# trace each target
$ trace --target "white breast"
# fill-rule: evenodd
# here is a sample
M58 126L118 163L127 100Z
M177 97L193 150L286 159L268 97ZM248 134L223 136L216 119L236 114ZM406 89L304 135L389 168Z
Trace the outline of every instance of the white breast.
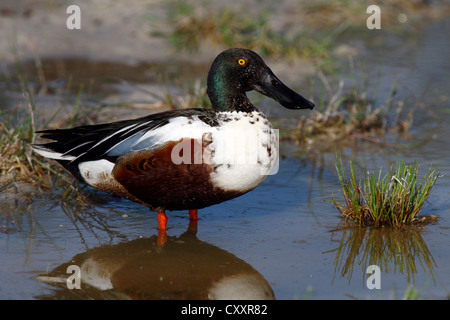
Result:
M219 114L220 125L212 136L212 142L208 148L211 152L211 162L216 168L214 172L210 175L212 182L215 186L227 191L238 191L245 192L253 189L263 182L269 174L274 174L273 169L277 169L278 159L278 137L277 130L274 129L266 117L259 110L251 113L235 112Z

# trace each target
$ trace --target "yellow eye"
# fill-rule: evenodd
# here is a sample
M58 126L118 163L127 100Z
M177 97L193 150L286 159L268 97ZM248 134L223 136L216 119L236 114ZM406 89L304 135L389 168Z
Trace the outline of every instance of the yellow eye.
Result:
M246 64L246 60L242 58L238 60L238 64L242 66L244 66Z

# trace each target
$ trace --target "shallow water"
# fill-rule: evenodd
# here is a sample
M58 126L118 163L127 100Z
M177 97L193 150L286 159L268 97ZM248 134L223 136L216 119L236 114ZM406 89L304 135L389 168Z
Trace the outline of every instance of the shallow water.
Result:
M159 299L216 297L220 286L222 294L235 294L229 287L248 293L250 298L303 299L401 298L410 285L420 290L420 297L431 299L447 298L450 292L450 179L450 150L447 139L450 133L449 93L448 76L450 69L448 59L450 22L444 21L425 26L414 41L396 42L378 40L377 45L366 39L355 45L370 49L362 54L368 76L379 76L379 91L381 95L389 91L394 80L399 83L399 96L421 104L414 116L414 123L409 136L392 142L400 143L386 147L359 141L354 147L338 151L344 159L351 159L361 171L388 167L398 155L407 162L418 161L423 174L432 162L437 162L441 174L423 211L423 215L436 215L440 220L423 228L393 232L355 229L337 230L341 222L338 212L328 200L340 196L340 186L333 167L334 154L321 154L315 162L290 156L282 160L278 174L269 177L261 186L248 194L228 202L200 210L196 235L189 228L189 218L187 212L168 212L168 245L160 249L156 244L157 232L157 216L140 205L99 193L94 194L85 208L74 200L62 203L57 192L27 201L0 203L0 299L154 298ZM72 264L80 267L83 274L89 274L90 285L81 282L81 289L68 289L65 280L73 274L67 272L67 266ZM381 289L368 289L366 269L371 263L381 266ZM294 146L284 145L289 156Z
M349 265L353 272L341 277L345 263L337 264L336 260L347 260L350 255L346 248L339 254L335 251L343 240L358 246L358 229L332 232L341 222L337 212L328 201L331 192L338 193L338 184L334 174L313 172L311 165L300 166L296 159L287 159L281 163L280 171L251 193L226 203L201 210L197 233L193 242L183 240L189 224L188 214L179 212L170 213L168 227L169 244L174 243L195 252L196 277L206 284L197 291L181 275L187 272L192 278L192 267L185 264L188 259L171 252L172 247L166 246L156 253L157 218L146 209L129 201L98 195L91 200L95 205L84 208L71 203L62 206L37 199L30 205L2 209L9 217L1 222L8 231L2 233L2 284L0 294L3 298L114 298L132 297L171 298L176 297L205 298L204 292L216 281L206 270L211 270L211 264L215 264L215 279L246 271L261 281L262 292L266 292L269 285L277 299L303 298L311 287L310 298L331 299L353 297L360 298L373 297L390 298L396 293L401 296L409 285L424 289L423 296L429 298L441 298L447 295L450 283L447 276L450 271L448 243L449 233L448 202L439 198L439 192L433 192L430 202L437 204L424 210L428 214L440 216L439 224L427 226L423 231L405 233L404 238L422 241L430 253L423 249L406 252L406 257L415 261L418 273L393 271L399 268L392 261L401 251L393 253L385 252L379 261L390 266L390 272L383 272L381 278L381 290L368 290L365 284L367 263L359 263L361 256ZM83 267L83 259L75 258L81 254L105 264L96 268L116 271L115 278L123 277L122 282L137 282L143 285L130 292L118 287L104 291L94 290L82 282L82 290L69 290L62 284L52 285L36 280L36 276L42 275L67 279L71 274L66 271L67 266L73 264ZM186 292L175 294L164 290L155 291L155 282L149 281L150 277L169 279L179 287L185 284ZM141 280L136 280L136 269L146 268ZM196 249L198 243L209 248L202 255L202 249ZM427 254L436 262L426 266ZM372 246L380 246L380 242L372 242ZM405 246L405 242L399 242L398 247ZM256 291L256 299L263 295ZM151 269L154 263L161 267ZM92 283L104 289L97 281ZM107 271L99 271L94 274L103 274ZM442 188L442 182L435 190ZM199 284L198 279L191 283ZM116 279L113 283L121 283Z

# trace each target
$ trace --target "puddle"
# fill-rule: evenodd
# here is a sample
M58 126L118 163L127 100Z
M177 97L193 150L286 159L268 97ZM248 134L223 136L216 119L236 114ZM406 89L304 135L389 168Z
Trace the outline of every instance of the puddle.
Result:
M93 196L88 206L84 207L74 201L62 203L56 193L27 201L0 203L0 299L66 299L107 298L115 299L144 298L159 299L216 297L217 288L227 284L256 298L301 299L306 296L310 299L376 299L401 298L410 286L420 290L420 297L430 299L447 298L450 292L450 230L450 151L447 140L450 130L446 123L450 121L448 89L448 43L449 23L444 21L425 27L409 50L389 51L363 43L372 49L364 55L370 75L380 73L380 93L389 92L394 75L400 85L399 94L421 102L421 108L415 113L412 131L401 147L383 148L359 141L357 146L339 151L343 158L352 160L359 170L377 170L381 166L386 169L397 155L409 163L416 159L424 171L433 162L437 162L441 174L422 213L439 216L438 222L420 229L390 232L361 229L336 230L342 221L329 199L340 196L340 186L333 167L335 154L322 154L316 163L290 155L281 161L279 172L249 194L225 203L200 210L197 234L186 232L190 221L187 212L169 212L168 232L169 240L165 248L156 248L157 217L138 204L98 193ZM62 59L42 61L45 80L56 84L72 75L74 81L86 83L95 78L95 94L107 96L117 89L116 74L120 74L122 79L137 84L154 84L156 78L152 72L141 71L149 66L129 66ZM370 290L367 286L367 267L372 264L381 266L381 289ZM85 276L80 289L68 289L65 281L73 274L66 271L69 265L77 265ZM174 81L182 73L196 78L196 73L175 68L168 76ZM169 65L154 66L158 70L166 70ZM33 70L33 63L24 67Z
M86 59L76 58L44 58L37 62L33 60L27 60L20 63L25 77L33 83L44 85L52 94L59 88L67 88L73 94L77 94L81 86L87 91L104 96L114 91L112 84L117 84L124 81L135 84L150 83L179 84L185 82L190 82L205 75L208 70L208 65L200 65L190 62L189 63L182 61L150 63L143 62L132 64L122 64L117 62L103 61L91 61Z
M188 214L183 212L169 212L168 246L161 249L155 245L157 237L157 217L138 204L98 193L91 199L92 203L85 208L72 202L67 204L36 199L29 205L2 207L1 232L2 278L1 297L11 299L67 299L108 298L112 299L141 298L163 299L172 298L204 298L211 294L217 283L233 282L237 277L241 286L251 286L247 292L258 298L273 296L277 299L302 299L311 287L310 299L387 298L402 294L411 285L420 288L424 287L423 296L429 298L445 297L449 286L447 275L450 271L448 243L448 211L438 199L432 199L439 207L428 207L424 212L439 215L439 222L416 231L382 234L361 230L334 231L340 222L339 214L328 201L332 192L337 194L339 188L335 175L325 171L321 173L309 164L302 166L296 158L282 161L279 173L252 192L237 199L199 211L197 235L186 233L189 223ZM367 263L382 263L381 290L368 290L365 284ZM68 265L77 265L82 272L81 289L68 289L65 282L73 273L67 271ZM171 284L163 290L159 285L166 279Z

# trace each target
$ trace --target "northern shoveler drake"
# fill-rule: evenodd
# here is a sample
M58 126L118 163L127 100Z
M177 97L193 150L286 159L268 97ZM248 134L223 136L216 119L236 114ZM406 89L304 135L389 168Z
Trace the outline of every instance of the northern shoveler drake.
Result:
M136 119L96 125L88 125L67 129L37 131L44 137L55 141L45 144L33 145L33 149L42 156L56 160L77 178L97 189L138 202L157 212L159 230L165 231L167 222L165 210L189 210L191 221L197 221L197 210L240 196L255 188L263 182L274 166L278 155L278 142L276 133L268 119L247 99L246 92L254 90L275 100L287 109L312 109L314 104L284 85L273 73L258 54L247 49L233 48L220 53L213 62L207 78L207 93L214 109L188 109L167 111Z

